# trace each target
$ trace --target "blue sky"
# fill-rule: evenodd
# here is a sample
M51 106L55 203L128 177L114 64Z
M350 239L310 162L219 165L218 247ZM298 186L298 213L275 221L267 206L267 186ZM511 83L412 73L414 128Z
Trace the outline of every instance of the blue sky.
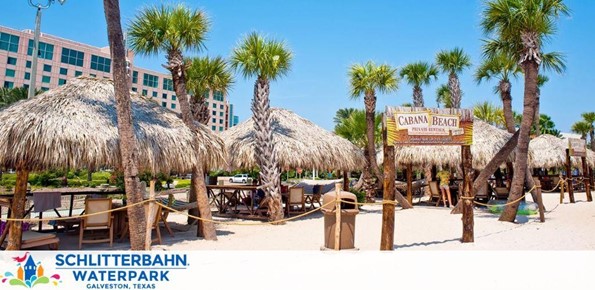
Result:
M474 66L460 76L462 89L464 93L462 107L470 107L479 102L487 100L500 105L499 97L493 94L494 81L477 85L472 76L481 60L481 40L483 36L479 25L484 2L479 0L363 0L323 1L317 0L283 1L266 0L240 1L208 0L185 2L191 7L205 10L212 22L205 50L194 55L219 55L228 57L234 47L245 34L255 31L286 42L295 54L291 72L271 85L271 106L287 108L329 130L334 127L332 120L337 109L348 107L363 108L363 100L353 100L349 98L347 70L353 64L370 60L399 67L415 61L433 62L439 50L461 47L470 55ZM561 76L549 72L550 81L542 89L541 112L550 115L560 130L568 132L573 122L579 120L582 112L595 111L593 96L595 77L592 72L595 62L592 52L595 42L591 31L595 26L595 1L566 0L572 12L571 17L562 17L559 22L559 32L544 46L544 51L560 51L566 55L567 69ZM62 7L56 3L43 13L42 32L97 46L107 46L106 27L102 1L69 0ZM4 0L4 9L0 10L0 24L18 29L30 29L34 27L35 9L29 6L26 0ZM249 117L254 79L243 79L239 74L228 98L242 121ZM401 80L397 93L378 96L377 109L381 111L388 105L397 105L412 101L412 87ZM147 5L178 2L121 0L123 24L125 28L138 10ZM423 87L426 106L434 107L436 86L447 82L447 75L442 74L431 85ZM137 65L164 72L161 64L165 61L164 57L137 57L135 61ZM513 83L513 109L521 113L523 86L521 79Z

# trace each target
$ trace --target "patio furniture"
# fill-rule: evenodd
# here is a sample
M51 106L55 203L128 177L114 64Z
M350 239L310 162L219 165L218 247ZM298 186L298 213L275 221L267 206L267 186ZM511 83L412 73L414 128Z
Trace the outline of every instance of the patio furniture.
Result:
M105 212L112 209L112 198L88 198L85 202L85 213L88 214L101 213L83 217L80 224L79 249L81 249L83 243L100 243L109 242L111 248L113 245L113 229L112 216L111 212ZM108 230L109 237L103 238L97 238L97 235L90 236L91 234L87 235L88 239L85 239L85 233L90 231L96 233L98 231L103 231Z
M30 231L23 231L21 241L21 250L26 249L39 247L44 246L48 246L50 250L58 250L59 244L59 239L56 235L48 233L41 233L34 231L28 230ZM3 240L2 247L6 248L7 242Z
M501 200L506 199L508 199L509 193L509 189L506 187L495 187L494 189L495 199Z
M154 204L155 209L155 213L151 227L151 229L146 229L149 230L155 230L156 234L156 237L152 239L152 242L158 241L158 244L162 244L162 242L160 228L159 224L162 220L167 226L167 223L161 219L163 218L162 214L162 207L158 204ZM145 203L144 206L146 216L148 216L149 210L149 203ZM170 230L172 230L167 227L166 228Z
M435 206L438 206L440 202L441 200L442 202L442 196L440 192L440 190L438 186L438 181L431 181L429 185L430 189L430 196L429 201L430 203L434 201L432 200L436 200L436 202Z
M489 183L487 181L475 194L475 200L479 201L483 203L487 203L492 197L492 189Z
M313 192L310 194L305 194L305 204L310 204L309 209L315 209L315 203L317 203L321 208L322 204L321 202L322 190L323 189L322 185L314 185L313 188Z
M302 187L293 187L289 189L289 195L286 204L286 211L288 215L288 216L295 212L304 212L305 210L305 201L304 188ZM298 210L294 210L294 206L298 208Z

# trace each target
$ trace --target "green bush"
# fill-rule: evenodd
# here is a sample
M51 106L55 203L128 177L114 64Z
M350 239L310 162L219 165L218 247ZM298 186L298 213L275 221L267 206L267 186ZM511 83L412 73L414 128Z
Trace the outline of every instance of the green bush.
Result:
M104 183L109 183L109 181L112 175L112 172L102 171L98 172L93 172L92 175L92 180L104 180L103 184ZM85 173L85 177L82 179L87 179L86 175Z
M359 203L365 203L366 201L366 195L364 191L357 190L353 188L350 188L350 192L356 195L358 204Z
M186 188L190 187L191 180L187 179L176 179L177 183L176 188Z
M2 176L2 180L16 180L16 174L14 173L3 173Z

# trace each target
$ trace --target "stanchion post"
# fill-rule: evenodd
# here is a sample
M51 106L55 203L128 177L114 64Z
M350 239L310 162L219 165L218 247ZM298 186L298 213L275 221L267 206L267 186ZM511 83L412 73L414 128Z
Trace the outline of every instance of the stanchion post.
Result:
M469 145L463 145L461 148L463 175L463 191L461 197L463 202L462 209L462 215L463 213L462 222L463 226L462 243L470 243L474 242L474 229L473 204L474 194L472 191L473 178L472 159L471 151Z
M542 195L541 184L539 180L536 180L535 188L536 192L538 207L540 219L540 222L545 222L545 209L543 203Z
M587 199L588 202L592 202L592 198L590 185L590 181L589 168L587 164L586 157L581 157L581 159L583 166L583 180L585 188Z
M566 149L566 167L567 179L568 183L567 184L567 188L569 195L570 203L575 203L575 202L572 177L571 167L570 154L569 149Z
M383 209L380 250L394 250L394 234L395 212L395 176L396 166L394 160L394 146L384 146L384 157L383 200L384 202Z
M341 218L341 200L340 196L341 192L341 184L336 182L335 187L336 196L335 199L336 223L335 226L335 237L334 250L340 250L341 232L341 227L342 223Z
M154 222L155 214L156 211L155 206L154 197L155 199L155 183L156 183L155 179L151 179L149 185L150 183L149 192L149 199L150 200L148 207L148 212L145 213L146 218L146 222L145 245L145 250L150 250L152 241L152 226ZM141 192L145 191L141 188ZM143 183L138 183L141 184Z

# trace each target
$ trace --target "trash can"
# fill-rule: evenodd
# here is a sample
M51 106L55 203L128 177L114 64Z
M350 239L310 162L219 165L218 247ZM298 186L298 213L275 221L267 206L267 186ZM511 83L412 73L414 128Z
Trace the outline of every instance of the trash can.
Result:
M348 203L341 201L341 223L340 227L341 232L339 250L354 249L355 222L355 218L359 211L356 204L357 198L353 193L345 191L340 191L339 193L342 200L348 201ZM330 249L334 249L335 247L336 207L334 202L336 198L336 191L331 191L322 196L322 210L324 217L324 248Z

